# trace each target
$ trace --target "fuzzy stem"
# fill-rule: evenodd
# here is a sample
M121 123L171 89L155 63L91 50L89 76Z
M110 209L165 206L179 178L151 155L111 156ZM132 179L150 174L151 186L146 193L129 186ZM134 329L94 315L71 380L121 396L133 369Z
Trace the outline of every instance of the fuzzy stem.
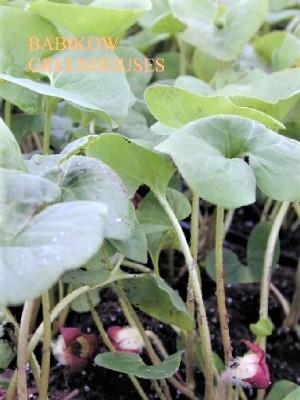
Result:
M224 226L224 209L218 206L217 208L216 223L215 250L215 263L216 275L217 295L218 311L219 315L221 332L223 344L225 361L226 366L228 367L232 358L232 350L230 337L229 330L228 317L228 313L226 307L226 299L224 278L223 263L223 248Z
M44 323L43 346L42 354L41 373L40 385L39 396L40 400L47 400L48 386L50 366L50 353L52 336L51 327L51 314L49 293L47 290L42 296L43 319Z
M141 272L146 273L151 273L154 271L152 270L146 266L145 266L142 264L141 264L127 260L123 260L122 263L123 266L132 269L134 269Z
M288 301L278 288L271 282L270 284L270 288L277 300L281 306L286 317L289 314L290 310L290 305Z
M4 118L5 124L9 127L7 128L11 128L11 103L7 101L5 101L4 110Z
M186 75L187 71L187 62L186 51L186 47L184 43L180 37L178 36L176 36L180 55L180 75Z
M43 145L43 154L45 155L49 154L50 148L50 143L51 123L51 118L53 110L53 108L49 105L49 101L46 97L45 102L46 102L45 113L44 128Z
M268 311L269 293L273 260L275 250L276 242L278 238L280 229L290 204L290 203L286 201L282 203L274 220L268 240L264 260L264 264L263 275L261 283L260 296L260 308L259 313L260 319L268 319ZM265 351L266 343L266 338L264 337L259 339L259 344Z
M14 400L16 399L16 395L17 379L17 369L16 369L9 383L8 390L7 388L6 395L6 400Z
M111 352L115 352L115 349L107 334L105 330L102 322L99 315L94 307L90 296L89 293L86 293L86 299L90 309L94 322L105 345ZM143 400L148 400L148 398L140 384L138 380L135 376L128 374L128 376L138 393Z
M226 306L226 300L225 287L223 265L223 250L224 228L224 208L217 206L216 215L215 247L215 267L216 275L217 297L218 310L224 353L225 363L228 368L232 359L232 349L230 335L229 331L228 314ZM225 392L225 396L226 400L231 400L233 395L233 390L232 386L227 385Z
M267 248L265 253L263 271L263 275L261 283L260 294L260 300L259 319L268 319L268 312L269 294L271 278L273 259L277 239L278 239L280 229L291 202L286 201L276 206L277 214L274 218L273 224L269 236L267 244ZM265 351L266 349L266 337L259 337L257 341L261 348ZM260 400L264 399L265 395L265 390L258 390L257 399Z
M191 226L191 254L196 264L198 260L198 253L199 231L199 195L193 192L192 203ZM185 361L186 365L186 381L187 385L191 390L195 390L195 384L193 367L194 345L194 330L187 332ZM187 308L190 313L194 316L195 311L194 302L195 302L194 298L193 285L190 274L189 276L187 292Z
M18 400L28 400L27 385L27 381L26 366L28 361L29 355L27 350L29 333L31 317L34 305L34 301L30 300L25 302L22 314L18 339L18 343L17 364L17 388Z
M184 255L186 264L188 268L197 307L198 307L200 325L199 328L199 332L201 340L204 357L204 367L203 372L205 376L206 385L205 392L205 400L214 400L214 372L213 367L214 363L210 337L209 327L205 308L199 276L197 272L197 265L194 260L187 242L186 238L177 218L169 203L164 195L160 193L156 193L156 196L159 202L167 214L177 234L181 247L182 252Z

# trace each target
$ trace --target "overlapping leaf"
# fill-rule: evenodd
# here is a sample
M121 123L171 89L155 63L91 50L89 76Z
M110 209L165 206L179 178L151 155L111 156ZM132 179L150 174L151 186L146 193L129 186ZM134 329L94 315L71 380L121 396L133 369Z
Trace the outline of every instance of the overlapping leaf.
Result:
M299 142L284 137L251 120L235 116L215 116L201 119L190 123L177 130L156 148L160 151L170 155L177 166L180 172L192 189L206 200L226 208L234 208L255 202L256 184L264 194L278 201L298 201L300 197L300 146Z

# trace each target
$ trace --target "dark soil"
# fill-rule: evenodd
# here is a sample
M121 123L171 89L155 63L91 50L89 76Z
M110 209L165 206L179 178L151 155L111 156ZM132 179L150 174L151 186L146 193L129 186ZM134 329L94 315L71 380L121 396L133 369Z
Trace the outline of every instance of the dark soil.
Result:
M74 392L74 399L83 400L103 399L108 400L134 400L139 398L126 376L96 366L91 364L86 370L80 373L71 375L63 367L54 366L51 371L51 379L50 383L52 400L62 400L67 393ZM300 341L295 332L286 332L281 327L284 316L282 309L275 297L271 293L269 310L271 318L275 326L272 336L268 338L267 353L267 359L273 383L283 378L300 384ZM249 324L256 322L258 317L259 295L259 285L231 285L226 288L228 310L230 317L230 328L234 351L235 355L241 355L246 351L240 339L254 339L249 329ZM299 255L299 244L300 234L299 229L292 234L284 231L281 240L281 252L280 267L274 272L272 281L288 300L292 300L297 259ZM242 262L245 258L247 238L254 226L258 221L260 210L254 206L239 210L236 214L231 228L226 239L226 246L237 252ZM203 272L203 287L213 344L214 351L222 357L222 350L216 306L215 283ZM115 295L111 290L104 290L102 296L102 301L98 309L106 327L126 324ZM176 335L172 329L154 320L139 312L145 327L157 333L170 353L176 352ZM96 332L95 326L89 314L78 314L72 313L68 316L67 325L81 327L84 332ZM167 266L162 274L185 299L185 289L187 278L186 272L174 285L168 276ZM150 384L146 381L141 381L150 399L156 399ZM184 264L181 255L176 253L176 264L175 277ZM203 392L203 380L200 370L197 374L197 385L198 393ZM173 392L173 399L184 399L177 393ZM105 351L103 345L99 342L99 351ZM181 372L184 377L184 365ZM166 257L162 256L163 265Z

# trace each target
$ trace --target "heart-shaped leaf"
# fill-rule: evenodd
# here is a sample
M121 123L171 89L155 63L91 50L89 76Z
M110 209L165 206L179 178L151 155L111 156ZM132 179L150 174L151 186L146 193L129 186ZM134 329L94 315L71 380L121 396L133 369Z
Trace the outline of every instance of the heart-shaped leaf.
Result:
M211 96L201 95L181 88L164 85L156 85L147 89L145 95L148 106L151 112L158 121L168 126L175 127L180 127L188 122L212 115L221 114L229 114L243 116L263 123L273 129L278 130L285 127L281 123L263 112L246 106L238 106L228 97L224 95L215 95L214 92Z
M170 155L184 178L193 190L198 193L206 200L225 208L235 208L253 203L256 195L256 183L262 192L271 198L280 201L298 201L300 197L300 176L298 172L300 167L300 146L299 142L286 138L268 129L264 126L254 121L236 116L216 116L201 119L190 123L177 130L164 141L155 148ZM244 156L249 158L249 163L243 160Z
M188 311L185 304L178 294L162 279L156 276L147 274L149 275L139 275L135 278L123 282L124 288L130 300L135 306L151 316L163 322L177 326L182 329L188 330L192 329L194 324L192 316Z
M64 271L77 267L88 261L97 251L102 243L107 209L103 204L92 202L79 201L58 204L50 206L31 218L23 229L8 241L1 239L0 255L0 304L18 304L38 296L52 285Z
M117 134L102 134L86 146L86 154L101 160L115 170L128 187L130 194L134 194L137 188L142 184L146 184L154 191L164 191L170 179L174 173L175 169L171 162L160 154L146 149L131 142L126 138Z
M182 351L180 351L168 357L158 365L152 365L150 366L145 364L139 355L131 353L121 352L110 352L98 354L95 359L95 363L99 366L115 371L133 375L143 379L162 379L170 377L178 370L181 361Z
M0 369L5 369L9 366L11 362L14 358L15 357L15 353L12 348L8 342L4 340L0 340Z
M63 27L69 31L79 36L83 36L94 35L106 37L111 36L117 36L121 34L137 21L140 15L151 8L151 0L95 0L88 5L70 4L60 4L56 2L52 2L41 0L31 3L30 10L48 19L58 26Z
M222 60L232 60L236 58L244 46L256 33L266 18L268 10L268 0L236 0L232 2L225 2L221 4L205 0L187 0L183 2L180 0L169 0L174 15L188 26L187 30L181 34L182 38L191 45L198 47L207 53Z
M283 400L298 400L300 395L300 387L298 387L298 388L294 390L285 397L284 398Z
M247 245L247 265L242 264L235 253L228 249L224 249L224 259L223 261L224 275L225 283L230 284L257 283L261 281L263 270L264 259L267 246L268 240L272 225L269 223L260 223L255 226L250 235ZM213 249L208 255L205 262L207 272L212 279L215 280L215 253ZM276 243L273 260L273 269L278 262L280 254L280 244L278 240Z

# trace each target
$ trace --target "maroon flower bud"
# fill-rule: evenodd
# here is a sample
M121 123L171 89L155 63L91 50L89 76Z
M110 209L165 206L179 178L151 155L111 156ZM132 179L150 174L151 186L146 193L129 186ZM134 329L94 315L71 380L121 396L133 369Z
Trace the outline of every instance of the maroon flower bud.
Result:
M61 327L60 331L61 333L57 339L52 345L53 354L60 364L70 367L72 372L77 372L83 369L87 366L89 359L91 359L95 353L97 343L97 339L96 335L92 334L83 334L79 328L67 327Z

